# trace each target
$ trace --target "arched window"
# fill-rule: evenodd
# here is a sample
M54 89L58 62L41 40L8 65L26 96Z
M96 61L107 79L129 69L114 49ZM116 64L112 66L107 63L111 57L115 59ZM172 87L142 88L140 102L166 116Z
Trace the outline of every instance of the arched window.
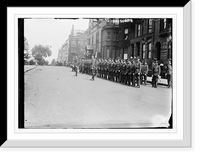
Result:
M137 36L140 36L141 34L141 27L142 26L138 25L137 34Z
M146 47L145 49L146 45L144 43L142 46L142 58L145 59L146 57Z
M152 45L150 41L148 44L148 58L151 58L152 56L152 47L151 49Z

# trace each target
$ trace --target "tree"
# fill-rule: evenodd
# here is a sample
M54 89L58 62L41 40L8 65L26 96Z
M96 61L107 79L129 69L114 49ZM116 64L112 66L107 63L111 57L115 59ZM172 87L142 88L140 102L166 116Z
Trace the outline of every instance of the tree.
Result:
M32 58L29 62L29 65L35 65L35 62Z
M27 63L27 61L31 56L30 55L29 48L28 39L27 41L26 37L24 37L24 62Z
M47 60L46 59L44 64L47 66L49 65L49 61Z
M44 46L39 44L40 45L36 45L32 48L31 52L32 50L32 56L33 56L35 60L37 60L38 65L43 65L45 64L45 60L44 58L51 56L52 52L50 48L52 47L48 45Z
M51 62L51 66L56 66L56 62L55 57Z

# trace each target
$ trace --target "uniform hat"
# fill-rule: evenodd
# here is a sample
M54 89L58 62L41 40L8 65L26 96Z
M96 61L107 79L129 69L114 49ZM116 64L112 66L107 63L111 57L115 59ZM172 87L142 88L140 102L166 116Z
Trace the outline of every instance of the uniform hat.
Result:
M157 58L155 58L152 60L157 62Z

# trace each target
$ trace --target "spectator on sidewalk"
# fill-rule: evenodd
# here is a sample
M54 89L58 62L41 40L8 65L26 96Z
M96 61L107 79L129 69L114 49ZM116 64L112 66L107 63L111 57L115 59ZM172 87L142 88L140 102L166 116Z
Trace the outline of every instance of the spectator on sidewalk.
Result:
M152 87L157 88L158 84L158 79L160 76L160 71L161 73L160 66L159 67L158 62L156 58L154 58L154 61L152 65L152 73L153 71L152 80Z
M159 65L161 70L160 75L162 77L164 77L165 73L164 75L164 65L162 60L160 64L161 65Z
M168 87L169 89L172 85L172 69L171 60L168 61L167 70L166 76L167 78Z

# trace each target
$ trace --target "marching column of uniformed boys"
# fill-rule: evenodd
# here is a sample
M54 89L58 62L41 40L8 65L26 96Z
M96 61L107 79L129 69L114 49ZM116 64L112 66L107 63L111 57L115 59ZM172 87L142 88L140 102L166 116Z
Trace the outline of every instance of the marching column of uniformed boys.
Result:
M124 84L131 86L140 88L140 85L147 85L147 77L149 70L149 68L146 60L144 60L141 64L139 57L136 57L124 60L119 58L117 59L97 59L93 56L92 55L92 59L84 59L82 58L79 63L79 72L85 74L91 75L93 77L89 80L95 81L95 76L108 80ZM153 59L152 68L152 87L157 88L158 84L158 80L160 79L161 69L156 58ZM166 72L165 76L167 79L169 89L171 86L172 88L172 69L171 60L169 60L166 68ZM77 71L75 68L76 75L77 77Z

